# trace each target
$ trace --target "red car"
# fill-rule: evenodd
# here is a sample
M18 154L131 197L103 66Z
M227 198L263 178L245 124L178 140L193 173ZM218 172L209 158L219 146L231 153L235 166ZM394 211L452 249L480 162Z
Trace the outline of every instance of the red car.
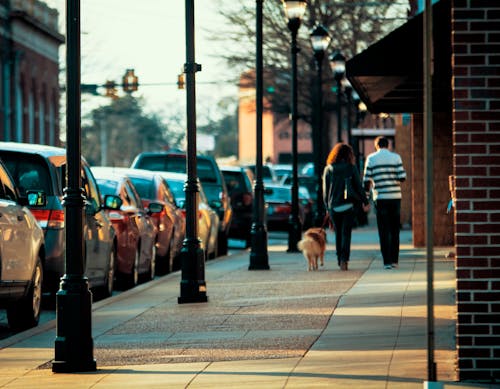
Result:
M161 212L152 214L153 220L158 231L157 235L156 250L156 269L158 274L165 274L180 269L180 260L179 255L185 236L185 213L178 205L165 178L156 172L147 170L126 168L113 168L113 171L119 172L126 175L130 178L143 202L144 207L148 207L151 202L160 203L163 207Z
M132 287L138 284L143 278L150 279L154 278L155 272L157 229L153 221L152 214L162 212L163 206L159 203L150 203L148 209L144 208L142 201L132 182L125 174L113 172L113 168L99 167L92 167L92 172L96 179L102 196L111 195L118 196L123 204L117 209L107 210L108 216L114 227L118 238L117 257L117 282L126 287Z

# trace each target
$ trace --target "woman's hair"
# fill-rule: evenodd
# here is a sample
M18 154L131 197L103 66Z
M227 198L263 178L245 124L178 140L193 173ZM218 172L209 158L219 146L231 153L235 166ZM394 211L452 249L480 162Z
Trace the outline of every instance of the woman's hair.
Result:
M349 164L355 165L355 158L352 147L345 143L337 143L332 149L329 154L326 161L326 165L342 162L351 163Z

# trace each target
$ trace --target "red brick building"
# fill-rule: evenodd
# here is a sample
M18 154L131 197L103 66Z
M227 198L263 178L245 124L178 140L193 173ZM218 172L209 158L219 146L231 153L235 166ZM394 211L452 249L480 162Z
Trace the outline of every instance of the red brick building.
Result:
M496 0L439 0L433 6L433 37L434 53L432 91L433 104L434 192L434 241L436 245L444 244L451 228L452 240L456 253L457 324L456 331L459 380L500 381L500 3ZM406 112L414 114L411 126L413 223L414 243L422 243L424 238L423 179L423 44L423 18L420 14L347 62L347 75L371 112ZM455 206L450 216L441 211L451 196L455 199Z
M59 134L59 46L64 42L64 38L58 31L58 12L50 8L43 2L36 0L0 0L0 140L56 145L60 145Z

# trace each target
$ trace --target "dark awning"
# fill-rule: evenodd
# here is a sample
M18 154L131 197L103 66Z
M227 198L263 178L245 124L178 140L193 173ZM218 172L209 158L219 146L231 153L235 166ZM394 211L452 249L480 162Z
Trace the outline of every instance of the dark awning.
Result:
M346 75L349 80L371 113L412 113L423 112L423 14L420 13L404 24L362 52L355 56L346 63ZM434 70L433 83L433 111L438 112L451 111L451 11L450 0L441 0L433 5Z

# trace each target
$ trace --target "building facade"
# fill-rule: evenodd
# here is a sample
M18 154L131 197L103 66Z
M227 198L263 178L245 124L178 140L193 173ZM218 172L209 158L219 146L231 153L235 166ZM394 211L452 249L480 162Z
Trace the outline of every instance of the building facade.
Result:
M451 241L456 254L456 304L457 314L456 337L458 379L491 382L500 382L500 49L500 2L493 0L438 0L433 6L433 42L432 113L433 175L434 243L439 246L452 230ZM419 14L347 63L347 75L371 111L400 112L413 113L411 136L412 141L413 221L414 240L424 243L424 153L423 72L423 15ZM443 210L450 199L454 201L449 215ZM392 58L393 62L381 61L380 58Z
M64 42L64 38L58 31L58 12L50 8L43 2L36 0L0 0L0 140L55 145L60 145L59 112L59 46Z

